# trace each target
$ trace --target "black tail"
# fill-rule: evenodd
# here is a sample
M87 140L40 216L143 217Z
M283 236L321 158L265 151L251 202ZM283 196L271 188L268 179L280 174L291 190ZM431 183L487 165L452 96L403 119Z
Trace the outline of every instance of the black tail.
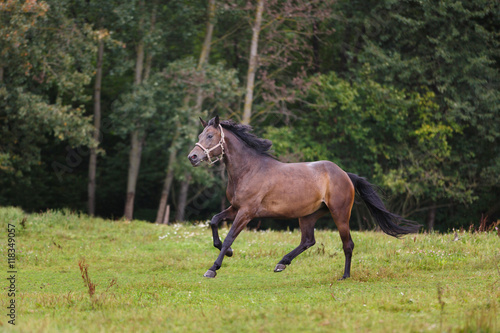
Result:
M375 187L364 178L352 173L347 173L353 184L358 195L362 198L372 215L382 230L387 234L395 237L399 237L404 234L415 233L420 229L421 225L413 221L407 220L396 214L390 212L386 209L384 204L376 192Z

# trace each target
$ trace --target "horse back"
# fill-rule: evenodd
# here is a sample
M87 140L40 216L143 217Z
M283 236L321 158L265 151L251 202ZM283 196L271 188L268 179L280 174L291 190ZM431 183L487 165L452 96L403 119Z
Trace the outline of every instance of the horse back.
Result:
M258 217L296 218L308 215L316 211L329 202L332 196L332 192L340 192L345 191L349 193L354 192L351 181L345 172L333 162L325 161L298 163L283 163L276 161L276 163L271 163L258 171L237 180L237 187L234 180L229 182L227 192L228 198L233 206L253 209L253 216Z

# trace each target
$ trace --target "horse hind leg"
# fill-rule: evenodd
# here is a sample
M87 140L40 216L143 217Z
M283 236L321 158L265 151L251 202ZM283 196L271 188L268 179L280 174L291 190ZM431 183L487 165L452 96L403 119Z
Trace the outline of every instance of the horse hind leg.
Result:
M314 213L304 217L299 218L299 224L301 231L301 241L298 247L297 247L289 253L285 255L279 263L275 266L274 272L281 272L287 267L285 266L290 264L294 258L315 244L314 231L314 226L317 220L328 212L327 208L322 208Z
M354 248L354 242L353 242L349 231L341 233L341 237L343 244L343 249L345 256L345 264L343 277L338 280L343 280L349 278L350 276L350 271L351 265L352 255Z
M350 232L349 223L353 201L354 199L354 193L352 193L352 199L348 198L344 198L345 200L339 200L342 198L337 198L336 202L331 202L327 205L330 210L332 216L339 232L340 237L342 241L345 258L345 262L344 273L340 280L346 279L350 277L350 271L351 265L352 255L354 248L354 243L352 240Z

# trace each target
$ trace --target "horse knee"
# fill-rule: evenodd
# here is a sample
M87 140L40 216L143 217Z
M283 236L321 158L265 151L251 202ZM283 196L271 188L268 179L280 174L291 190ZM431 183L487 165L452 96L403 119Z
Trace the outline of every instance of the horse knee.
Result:
M214 216L210 222L209 225L210 223L211 228L215 228L213 227L217 228L219 223L219 218L218 220L217 216Z

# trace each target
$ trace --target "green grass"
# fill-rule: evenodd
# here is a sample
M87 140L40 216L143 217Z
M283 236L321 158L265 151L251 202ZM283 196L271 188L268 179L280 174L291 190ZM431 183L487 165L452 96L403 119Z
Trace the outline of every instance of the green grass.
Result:
M500 328L499 316L500 302L500 240L496 233L459 233L459 241L453 241L453 234L418 234L398 240L381 233L371 232L352 232L355 245L351 280L336 281L343 274L344 257L337 231L316 231L316 245L298 257L283 273L273 273L275 264L299 243L300 232L242 232L233 245L235 255L225 260L215 280L201 277L212 264L219 251L212 247L211 231L204 225L156 225L140 221L118 222L64 212L51 212L28 216L22 227L24 212L14 208L0 208L1 226L0 243L7 244L7 223L16 224L17 311L16 326L9 325L5 310L8 304L7 279L2 279L0 330L28 332L168 332L257 332L498 332ZM83 258L87 261L90 280L97 284L94 296L90 297L82 278L78 263ZM3 268L3 276L7 276L7 258L4 250ZM227 235L228 229L220 229L221 237ZM113 278L117 283L107 290Z

